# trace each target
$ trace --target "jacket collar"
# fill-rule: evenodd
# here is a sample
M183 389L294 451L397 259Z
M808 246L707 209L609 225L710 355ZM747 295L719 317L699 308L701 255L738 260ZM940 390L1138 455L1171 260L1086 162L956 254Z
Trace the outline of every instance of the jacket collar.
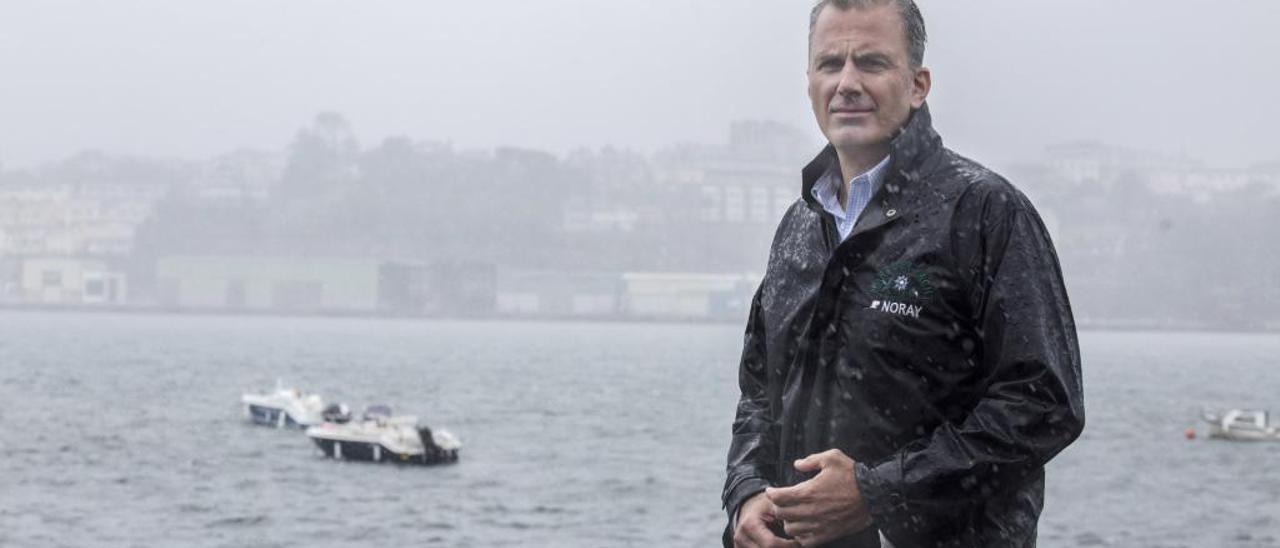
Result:
M890 163L886 177L860 217L850 238L857 234L892 222L903 216L899 209L908 202L909 195L919 191L919 182L936 167L938 153L942 148L942 139L933 128L928 105L926 104L914 112L890 142ZM812 195L813 187L832 164L839 161L834 147L829 144L802 171L802 197L814 211L822 211L822 207Z

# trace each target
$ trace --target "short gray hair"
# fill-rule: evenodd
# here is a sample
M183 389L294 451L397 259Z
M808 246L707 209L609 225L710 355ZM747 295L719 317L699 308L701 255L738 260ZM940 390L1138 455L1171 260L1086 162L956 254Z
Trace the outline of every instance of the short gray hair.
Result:
M907 40L909 58L913 68L920 68L923 64L927 40L927 33L922 14L914 0L819 0L812 10L810 19L809 40L811 46L814 30L820 15L828 6L844 11L852 9L866 9L872 7L892 4L896 6L903 24Z

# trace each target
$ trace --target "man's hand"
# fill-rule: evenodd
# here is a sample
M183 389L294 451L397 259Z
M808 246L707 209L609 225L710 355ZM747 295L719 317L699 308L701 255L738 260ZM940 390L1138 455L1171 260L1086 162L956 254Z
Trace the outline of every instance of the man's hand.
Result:
M811 479L789 488L770 488L765 491L766 496L776 508L775 515L783 521L785 532L804 546L815 546L862 531L872 525L872 518L857 486L854 460L839 450L834 449L796 461L795 468L802 473L819 472Z
M770 527L780 523L776 514L776 509L763 492L749 499L741 505L733 538L735 548L800 548L799 544L794 541L780 538Z

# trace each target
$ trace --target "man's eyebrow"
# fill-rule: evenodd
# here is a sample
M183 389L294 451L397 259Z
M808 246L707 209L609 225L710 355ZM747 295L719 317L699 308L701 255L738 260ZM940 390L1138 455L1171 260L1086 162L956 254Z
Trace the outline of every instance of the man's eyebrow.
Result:
M889 63L892 64L892 56L886 53L878 51L870 51L872 52L860 53L855 53L854 57L855 61L868 61Z
M818 51L814 53L813 58L814 61L823 61L835 58L845 58L845 52L834 49L828 49L826 50Z

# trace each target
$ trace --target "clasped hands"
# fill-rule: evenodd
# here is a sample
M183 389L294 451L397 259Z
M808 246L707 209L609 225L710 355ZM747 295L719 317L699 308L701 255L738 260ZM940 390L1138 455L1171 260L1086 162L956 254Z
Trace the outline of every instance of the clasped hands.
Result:
M795 461L795 469L802 473L818 473L811 479L787 488L769 488L744 502L740 508L733 540L736 548L791 548L816 546L863 530L873 523L857 485L853 459L836 448Z

